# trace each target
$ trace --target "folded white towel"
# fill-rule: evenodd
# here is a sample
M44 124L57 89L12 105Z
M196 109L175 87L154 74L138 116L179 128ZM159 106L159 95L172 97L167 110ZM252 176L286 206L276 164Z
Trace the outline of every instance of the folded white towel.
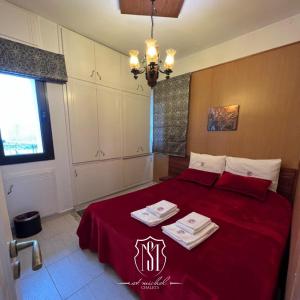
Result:
M174 210L170 213L162 218L158 217L151 213L145 208L132 212L131 213L131 217L132 217L151 227L155 226L161 223L178 213L179 209L178 208Z
M211 223L211 219L205 216L195 212L193 212L176 221L176 225L178 226L189 233L194 234L198 233L200 231L205 228L205 227Z
M163 217L169 214L177 209L177 205L166 200L162 200L152 205L150 205L146 207L148 211L152 213L158 217Z
M176 223L170 225L164 226L162 226L163 232L164 233L184 247L189 250L190 250L205 240L215 232L219 227L218 225L212 222L208 225L202 230L196 234L191 234L187 232L186 232L177 226Z

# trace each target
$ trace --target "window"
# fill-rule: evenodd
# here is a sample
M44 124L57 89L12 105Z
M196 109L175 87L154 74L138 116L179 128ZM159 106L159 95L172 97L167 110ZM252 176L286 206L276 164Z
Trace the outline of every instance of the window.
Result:
M32 162L37 161L54 159L54 155L51 128L48 104L46 96L45 83L31 79L15 76L0 73L0 165Z

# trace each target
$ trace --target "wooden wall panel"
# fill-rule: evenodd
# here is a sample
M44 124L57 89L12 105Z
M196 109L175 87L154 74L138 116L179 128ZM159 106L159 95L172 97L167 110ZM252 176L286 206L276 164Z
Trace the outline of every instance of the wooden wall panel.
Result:
M150 0L119 0L121 14L142 15L150 16L152 11L152 4ZM156 0L154 4L156 9L156 13L155 16L161 17L165 17L178 18L183 5L184 0Z
M300 157L300 43L297 43L221 65L196 72L192 74L188 141L188 150L201 153L222 154L253 158L283 158L283 166L297 168ZM207 120L208 108L212 106L228 105L231 104L240 104L238 131L216 132L207 132Z

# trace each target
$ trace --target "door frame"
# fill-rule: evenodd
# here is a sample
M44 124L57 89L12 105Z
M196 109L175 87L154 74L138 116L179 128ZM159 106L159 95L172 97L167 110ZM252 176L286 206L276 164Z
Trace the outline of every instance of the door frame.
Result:
M13 276L11 265L11 261L9 255L9 251L8 244L12 239L12 233L8 214L2 176L0 169L0 285L2 282L3 286L0 286L0 300L16 300L16 295L15 282Z

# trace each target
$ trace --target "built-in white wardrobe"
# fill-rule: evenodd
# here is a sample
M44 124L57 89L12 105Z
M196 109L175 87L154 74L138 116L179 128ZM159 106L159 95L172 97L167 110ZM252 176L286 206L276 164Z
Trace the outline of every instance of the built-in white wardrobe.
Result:
M62 28L62 46L65 57L69 81L67 85L67 108L69 127L73 177L73 187L77 204L93 200L152 180L153 161L150 146L150 91L144 78L134 79L128 67L128 57L67 29Z

